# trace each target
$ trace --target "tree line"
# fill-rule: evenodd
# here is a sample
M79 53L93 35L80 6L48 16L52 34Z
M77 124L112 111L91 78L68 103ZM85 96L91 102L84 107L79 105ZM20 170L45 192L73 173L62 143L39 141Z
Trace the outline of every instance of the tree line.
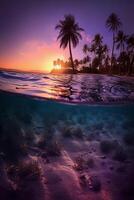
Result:
M106 19L106 27L112 34L112 48L110 49L107 44L104 43L104 38L100 33L96 34L90 43L84 45L82 50L84 54L84 58L80 60L76 59L73 59L72 48L77 46L82 37L81 32L85 30L80 27L76 21L74 16L70 15L65 15L63 20L60 20L58 24L56 25L55 29L59 31L57 39L60 43L60 48L64 49L68 47L69 49L70 57L68 61L65 61L58 59L54 61L54 65L60 65L64 68L71 68L73 73L76 73L79 69L79 72L84 73L102 73L111 74L128 75L132 75L134 72L134 34L130 35L126 35L121 29L122 23L119 17L114 12ZM117 54L114 53L116 49Z

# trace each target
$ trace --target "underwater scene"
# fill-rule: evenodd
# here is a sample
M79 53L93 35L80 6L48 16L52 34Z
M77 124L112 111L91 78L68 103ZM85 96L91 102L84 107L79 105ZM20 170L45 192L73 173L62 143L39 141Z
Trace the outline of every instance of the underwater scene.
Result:
M0 195L2 200L21 200L25 199L40 200L129 200L134 199L134 134L134 104L113 104L103 105L77 104L61 102L34 97L4 91L0 91L0 172L1 176L0 185Z

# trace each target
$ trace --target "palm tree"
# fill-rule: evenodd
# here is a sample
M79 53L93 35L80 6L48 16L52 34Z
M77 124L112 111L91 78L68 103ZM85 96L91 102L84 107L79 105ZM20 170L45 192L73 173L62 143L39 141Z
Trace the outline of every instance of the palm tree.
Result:
M103 46L103 51L106 57L108 54L109 49L107 44L106 44L104 45Z
M96 34L94 37L94 39L92 41L91 48L90 46L90 51L94 53L95 57L98 52L98 49L102 46L103 40L102 42L103 38L100 34Z
M74 72L75 72L75 68L72 54L72 45L75 48L79 42L80 39L82 39L81 33L79 32L84 31L75 20L75 17L71 15L65 15L63 20L60 20L58 24L56 25L55 29L58 30L59 30L59 34L57 38L57 40L60 40L60 49L62 46L64 50L68 45L69 47L69 48L71 64L73 71Z
M94 59L96 58L97 60L98 61L94 63L98 63L98 67L101 65L102 61L103 47L103 38L100 34L96 34L94 37L93 41L92 39L92 44L90 50L90 51L94 53L95 56Z
M61 61L58 57L57 61L57 65L61 65Z
M102 48L102 52L104 61L104 65L106 69L108 67L109 57L109 53L108 55L109 49L107 44L104 44Z
M125 53L123 53L125 49L125 45L127 40L127 35L125 35L123 31L118 31L118 33L115 39L116 45L117 43L116 48L120 50L119 59L118 57L119 65L119 74L121 74L121 68L125 67L121 65L123 65L123 62L121 62L126 60L124 59L123 58L123 54L125 57Z
M129 35L127 42L128 46L128 50L132 52L134 52L134 34L130 36Z
M74 60L74 64L77 68L79 64L79 63L78 59L76 59Z
M56 66L57 65L57 61L55 59L53 62L53 66Z
M115 48L120 49L120 54L122 51L123 53L125 49L125 45L127 40L127 35L125 35L123 31L119 31L115 40L116 44L117 42L117 47Z
M93 42L97 48L98 47L101 46L103 38L100 34L96 34L94 37Z
M86 44L84 44L83 49L83 53L86 54L88 53L89 49L88 45Z
M113 63L112 61L114 56L115 41L115 35L118 29L122 24L119 17L114 13L112 13L108 18L106 21L106 26L109 30L110 31L114 32L113 33L113 42L112 47L111 62L111 68Z
M127 41L127 43L128 47L127 45L128 56L129 60L128 58L128 65L129 69L128 70L128 74L131 75L133 70L134 60L134 34L130 36L129 37Z

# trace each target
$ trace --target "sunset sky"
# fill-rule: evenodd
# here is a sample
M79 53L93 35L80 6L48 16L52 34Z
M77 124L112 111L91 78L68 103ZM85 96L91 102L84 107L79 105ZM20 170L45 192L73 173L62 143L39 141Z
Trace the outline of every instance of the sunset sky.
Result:
M90 42L93 37L95 33L101 33L104 37L104 41L110 45L111 45L111 35L105 27L105 22L108 16L113 12L117 13L121 20L123 24L123 29L128 35L134 32L133 20L134 18L134 0L68 0L66 1L60 0L2 0L0 2L0 67L3 67L21 70L41 70L48 71L52 69L53 65L53 60L58 59L56 58L67 59L69 56L68 49L64 50L59 48L59 43L56 41L57 33L55 30L55 26L58 22L66 14L71 14L75 16L76 20L79 24L86 31L81 35L83 35L83 39L80 43L77 48L73 50L74 57L80 59L83 55L82 48L83 44Z

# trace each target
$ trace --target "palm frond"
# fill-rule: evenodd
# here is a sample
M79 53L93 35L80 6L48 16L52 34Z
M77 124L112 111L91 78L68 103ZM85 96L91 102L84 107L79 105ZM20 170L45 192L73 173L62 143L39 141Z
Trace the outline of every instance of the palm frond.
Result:
M79 42L82 38L81 33L84 29L80 27L78 23L75 22L75 17L72 15L65 15L64 18L64 20L60 20L59 22L55 27L55 29L59 31L59 33L57 39L58 40L60 41L60 47L66 48L69 42L70 39L73 47L76 47Z

